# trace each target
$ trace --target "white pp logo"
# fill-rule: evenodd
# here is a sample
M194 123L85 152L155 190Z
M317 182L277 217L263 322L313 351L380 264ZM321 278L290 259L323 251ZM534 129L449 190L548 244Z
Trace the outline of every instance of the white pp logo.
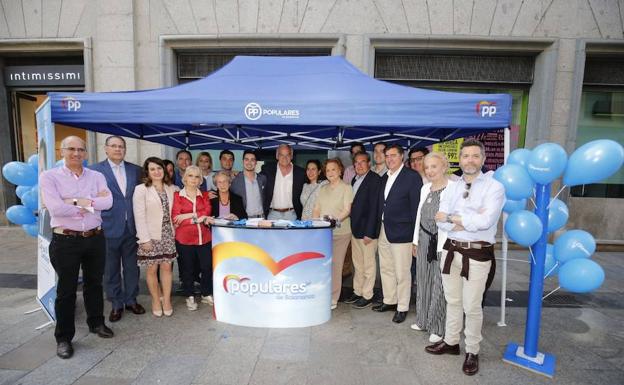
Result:
M259 119L262 115L262 110L261 106L257 103L248 103L245 107L244 112L247 119L254 121Z

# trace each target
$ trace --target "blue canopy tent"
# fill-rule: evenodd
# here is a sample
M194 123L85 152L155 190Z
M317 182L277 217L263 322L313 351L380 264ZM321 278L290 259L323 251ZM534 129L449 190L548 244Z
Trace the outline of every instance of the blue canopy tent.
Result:
M198 149L219 149L272 148L283 142L300 148L337 149L347 147L352 141L372 141L398 142L409 148L471 135L484 131L509 127L511 120L511 96L507 94L467 94L419 89L376 80L361 72L342 57L254 57L238 56L223 68L203 79L169 88L141 91L98 93L50 93L52 121L89 130L156 142L179 148Z
M361 72L342 57L282 57L238 56L221 69L203 79L169 88L140 91L100 93L50 93L51 121L98 132L124 136L192 150L207 149L271 149L285 142L297 148L326 150L348 148L353 141L398 143L406 147L422 146L488 131L505 128L505 157L509 151L509 132L512 98L507 94L469 94L419 89L376 80ZM503 267L500 326L505 326L507 240L503 238Z

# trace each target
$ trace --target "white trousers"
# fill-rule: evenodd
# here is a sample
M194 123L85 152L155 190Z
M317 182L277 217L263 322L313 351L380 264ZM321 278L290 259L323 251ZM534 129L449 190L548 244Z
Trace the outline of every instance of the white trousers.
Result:
M463 316L465 312L465 329L464 329L466 353L479 354L479 345L482 339L482 333L483 313L481 305L487 279L491 265L491 261L481 262L469 258L469 279L460 276L462 265L462 254L455 252L451 266L450 274L442 274L442 280L445 298L447 303L447 309L444 341L449 345L455 345L459 343L463 324ZM444 266L446 258L453 258L443 249L440 267Z

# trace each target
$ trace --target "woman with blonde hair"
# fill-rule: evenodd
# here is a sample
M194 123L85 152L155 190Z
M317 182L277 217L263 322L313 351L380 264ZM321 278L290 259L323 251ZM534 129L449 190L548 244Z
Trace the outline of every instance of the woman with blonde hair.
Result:
M170 316L174 313L171 301L172 279L172 264L176 257L176 253L173 224L171 218L171 213L174 193L177 187L173 185L164 163L159 157L149 157L143 164L143 183L136 186L134 190L133 201L133 207L138 241L137 262L138 266L147 266L146 276L147 284L152 301L152 312L157 318L163 315ZM157 276L160 269L160 284Z
M416 322L410 326L415 330L427 330L430 334L430 341L434 343L443 339L446 313L446 306L442 284L440 264L440 257L443 246L447 238L447 233L439 229L436 224L435 215L438 211L441 198L443 197L448 186L454 182L450 181L447 175L449 164L445 154L438 152L430 152L424 158L424 172L429 182L422 186L413 239L414 255L416 259L416 280L417 284L416 297Z
M214 177L213 165L213 161L211 156L209 152L204 151L199 154L196 160L196 165L201 169L204 180L200 187L200 190L205 191L215 190Z
M187 308L192 311L197 310L193 288L195 275L194 267L199 264L200 270L201 302L212 305L212 268L211 233L206 223L211 213L211 209L208 197L208 192L202 192L199 188L203 179L202 172L198 166L188 166L185 171L182 180L184 187L181 191L174 193L172 215L176 229L175 233L176 247L180 261L182 286L186 301Z
M326 160L323 167L325 176L329 182L321 187L313 210L313 218L319 218L323 216L328 216L338 221L339 226L333 229L332 281L332 287L331 310L335 309L339 298L342 284L342 274L345 257L351 238L350 214L353 197L353 193L351 185L343 181L342 176L345 168L339 158L335 158Z

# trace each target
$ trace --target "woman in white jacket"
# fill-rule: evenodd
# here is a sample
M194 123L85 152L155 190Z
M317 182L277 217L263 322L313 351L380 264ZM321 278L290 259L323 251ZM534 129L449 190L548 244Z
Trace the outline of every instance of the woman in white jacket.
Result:
M448 170L448 161L444 154L437 152L431 152L424 157L424 171L430 182L422 186L413 239L414 249L413 255L416 259L416 322L410 326L415 330L427 330L430 334L430 341L435 343L441 340L444 333L446 310L446 305L443 290L439 257L447 237L445 232L438 229L434 217L438 211L441 198L444 194L448 185L454 183L448 179L446 174Z
M152 300L152 312L156 317L160 317L164 314L171 317L173 311L171 300L172 278L172 263L176 256L174 229L171 218L171 212L174 192L178 187L173 185L164 163L160 158L150 157L143 163L144 183L136 186L133 197L133 206L139 247L137 254L137 262L139 266L147 266L146 281ZM160 268L160 285L157 275Z

